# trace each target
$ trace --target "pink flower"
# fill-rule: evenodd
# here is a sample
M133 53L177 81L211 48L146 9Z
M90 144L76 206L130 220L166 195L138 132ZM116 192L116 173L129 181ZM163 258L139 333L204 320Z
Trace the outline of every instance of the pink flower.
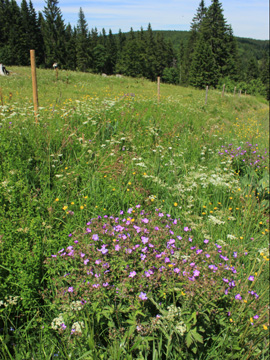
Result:
M143 300L147 300L148 299L146 293L142 292L141 292L139 296L140 299Z

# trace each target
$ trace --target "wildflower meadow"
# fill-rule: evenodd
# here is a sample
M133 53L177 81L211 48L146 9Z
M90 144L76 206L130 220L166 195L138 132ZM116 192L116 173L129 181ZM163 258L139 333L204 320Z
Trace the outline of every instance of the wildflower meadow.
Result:
M54 70L37 70L39 101L38 116L34 115L30 67L13 67L10 76L0 78L0 359L21 359L152 360L269 359L269 106L264 98L229 94L221 95L221 91L209 89L207 105L204 91L163 84L157 97L157 84L144 79L86 74L60 70L56 78Z

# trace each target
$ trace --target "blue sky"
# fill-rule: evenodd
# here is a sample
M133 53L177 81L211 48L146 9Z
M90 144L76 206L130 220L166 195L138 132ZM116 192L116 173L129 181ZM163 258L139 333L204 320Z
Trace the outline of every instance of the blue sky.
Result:
M139 30L141 26L145 29L150 21L153 30L189 30L190 23L198 7L200 0L101 0L59 0L59 6L62 12L64 21L73 25L77 24L79 8L82 7L89 27L89 29L97 27L98 31L101 31L103 27L107 32L110 28L114 34L120 29L124 32L129 31L131 26L135 30ZM269 39L269 0L223 0L222 3L224 11L224 15L228 23L232 25L235 36L266 40ZM43 11L45 4L45 0L32 0L34 7L37 11ZM211 0L205 0L206 7L211 4Z

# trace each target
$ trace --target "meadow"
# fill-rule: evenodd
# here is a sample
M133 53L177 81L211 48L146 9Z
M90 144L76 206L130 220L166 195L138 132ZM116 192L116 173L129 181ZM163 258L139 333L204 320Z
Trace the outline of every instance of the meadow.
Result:
M26 67L12 67L10 77L0 77L0 359L75 359L151 360L269 359L269 106L264 98L226 94L223 98L220 91L210 89L205 105L205 91L162 84L160 102L157 98L157 85L144 79L110 77L59 70L58 80L54 71L37 69L39 104L39 115L35 118L32 97L31 69Z

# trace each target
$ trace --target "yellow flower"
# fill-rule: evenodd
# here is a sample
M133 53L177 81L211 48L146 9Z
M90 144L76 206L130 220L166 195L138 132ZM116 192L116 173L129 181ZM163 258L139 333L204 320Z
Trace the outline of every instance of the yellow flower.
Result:
M113 188L112 191L115 191L115 188Z
M186 295L182 290L181 295L185 296Z
M128 192L131 190L127 189Z
M84 196L84 199L87 199L88 197L89 196Z
M176 202L175 201L174 206L177 206L179 204Z
M58 202L59 200L59 198L56 198L55 201Z
M203 211L202 215L206 215L205 211L204 213Z
M230 322L234 322L233 321L230 317Z
M81 210L84 209L84 206L81 205L80 208Z
M71 202L71 205L74 205L74 202Z
M69 207L65 206L61 209L65 210Z
M128 182L128 185L131 185L131 182Z
M173 267L173 265L171 264L167 265L170 267Z
M263 325L263 329L266 330L269 328L265 325Z

